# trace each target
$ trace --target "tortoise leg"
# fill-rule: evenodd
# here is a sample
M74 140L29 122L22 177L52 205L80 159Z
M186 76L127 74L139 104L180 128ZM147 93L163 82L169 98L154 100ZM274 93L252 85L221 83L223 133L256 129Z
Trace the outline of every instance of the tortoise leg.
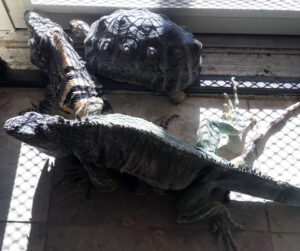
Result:
M184 101L184 100L186 96L184 92L183 91L179 91L177 92L167 93L169 97L174 104L178 104Z

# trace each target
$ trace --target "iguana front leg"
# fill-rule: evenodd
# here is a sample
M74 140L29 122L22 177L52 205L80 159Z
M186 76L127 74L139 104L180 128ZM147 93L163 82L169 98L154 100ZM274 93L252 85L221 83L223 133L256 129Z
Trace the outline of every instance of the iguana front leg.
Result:
M89 176L90 180L92 183L96 188L98 190L102 192L113 192L118 187L118 183L117 180L113 178L107 169L97 166L94 165L87 162L82 162L85 169L86 169Z
M231 229L238 230L242 230L245 228L233 220L230 214L228 209L221 203L217 201L209 200L211 193L215 187L210 181L206 183L201 183L189 188L185 193L182 198L178 204L178 217L177 219L178 223L189 223L209 218L211 219L211 232L217 235L217 241L223 240L226 248L229 251L234 251L238 250L232 236Z
M223 105L223 113L221 118L208 119L204 120L199 127L197 134L197 141L196 146L204 150L214 154L217 154L218 147L220 139L220 135L223 134L228 135L232 144L232 148L240 149L244 146L246 136L250 129L255 125L256 121L252 119L248 121L248 120L243 119L239 111L239 101L237 91L237 83L233 76L231 80L234 96L234 104L226 93L224 95L225 99L225 103ZM237 149L230 149L235 152Z
M38 112L42 113L51 114L56 114L58 110L58 101L57 103L59 93L57 92L59 92L58 88L57 83L54 79L50 79L47 86L45 91L45 95L44 100L42 100L39 104L38 108Z
M52 115L57 113L59 111L58 106L57 99L58 101L58 94L57 87L56 83L54 79L50 79L46 87L45 92L44 99L36 104L32 101L31 104L32 106L18 113L21 115L27 112L32 111L38 112L40 113ZM65 113L61 115L65 116Z
M239 231L244 230L244 226L237 223L233 220L228 209L224 205L219 202L213 201L210 205L209 202L207 206L209 211L213 211L213 212L218 214L216 215L211 217L211 229L211 233L216 235L217 237L217 242L223 241L225 245L226 250L231 251L238 251L238 249L234 240L231 230L235 230Z

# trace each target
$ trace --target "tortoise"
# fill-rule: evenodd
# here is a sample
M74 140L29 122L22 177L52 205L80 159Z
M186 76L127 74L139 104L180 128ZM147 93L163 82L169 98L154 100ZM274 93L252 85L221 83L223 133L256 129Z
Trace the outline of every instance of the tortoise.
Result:
M164 15L156 14L145 9L137 9L125 10L121 9L101 18L93 23L90 28L85 22L75 19L70 21L70 26L77 37L85 38L84 42L85 52L85 59L90 72L121 82L125 82L137 84L158 92L166 92L175 103L182 101L185 95L182 91L188 86L197 80L201 67L201 53L202 45L187 28L183 27L177 25Z

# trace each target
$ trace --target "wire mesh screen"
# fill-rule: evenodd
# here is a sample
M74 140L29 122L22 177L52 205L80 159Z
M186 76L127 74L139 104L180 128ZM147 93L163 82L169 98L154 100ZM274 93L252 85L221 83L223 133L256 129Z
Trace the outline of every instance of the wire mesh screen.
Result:
M64 1L54 0L32 0L32 4L49 5L64 5L87 6L92 6L115 7L132 7L139 8L137 7L150 8L180 8L203 9L244 9L249 10L284 10L295 11L300 10L300 5L299 1L283 0L251 0L247 1L241 0L232 0L228 1L224 0L180 0L182 1L176 0L113 0L115 1L107 0L68 0Z
M53 162L54 158L42 153L35 148L24 143L21 144L21 145L17 168L10 203L7 221L12 222L6 224L2 246L0 250L5 251L12 251L16 250L20 251L27 250L28 244L28 239L30 235L31 226L30 222L37 221L41 221L41 216L35 217L33 215L33 206L34 198L37 197L36 190L40 180L41 175L43 171L49 171L44 169L50 166L48 164ZM41 213L47 216L47 208L48 204L47 199L43 194L39 199L42 205L41 209L46 211Z
M283 129L273 134L267 141L265 146L262 151L261 155L257 157L253 165L253 168L259 171L264 175L268 175L275 179L300 187L300 170L299 166L300 160L300 151L299 147L300 143L300 114L288 120ZM239 113L242 119L248 120L253 117L258 123L248 134L245 146L260 133L266 132L269 124L283 114L284 110L276 108L276 101L273 101L274 108L264 108L264 107L245 109L241 108ZM221 134L221 139L219 145L220 149L224 148L228 150L224 157L227 157L229 151L231 158L239 155L242 149L232 149L232 144L229 143L229 137ZM200 109L200 117L202 121L207 118L222 117L222 111L219 109L206 107ZM247 201L264 201L266 200L239 193L233 192L229 195L232 200Z
M292 78L288 80L273 79L275 80L271 81L273 80L267 80L265 81L260 79L260 80L251 79L247 80L242 80L238 81L239 83L239 89L249 88L253 89L284 90L290 90L288 91L296 90L300 90L300 82L296 79L292 79ZM228 80L221 80L210 78L212 79L200 79L199 86L202 87L208 87L227 88L231 88L231 82L228 78Z
M32 219L32 213L31 211L36 189L43 169L49 162L53 162L53 159L54 158L42 153L37 149L22 142L21 146L17 169L14 184L8 217L8 221L27 221Z
M300 78L296 77L278 77L256 76L236 76L236 81L238 82L239 94L269 95L284 94L292 96L300 96ZM200 74L199 78L196 82L189 86L183 91L188 94L218 94L226 92L230 93L232 92L231 81L232 76L226 75L202 75ZM99 75L96 76L99 81L104 86L104 90L109 91L118 91L122 90L131 91L146 91L151 92L150 90L138 85L134 85L126 83L120 83L103 77Z
M30 234L31 225L29 224L15 223L9 223L6 225L4 238L3 240L2 251L15 251L13 250L23 251L27 250L28 242L28 238Z

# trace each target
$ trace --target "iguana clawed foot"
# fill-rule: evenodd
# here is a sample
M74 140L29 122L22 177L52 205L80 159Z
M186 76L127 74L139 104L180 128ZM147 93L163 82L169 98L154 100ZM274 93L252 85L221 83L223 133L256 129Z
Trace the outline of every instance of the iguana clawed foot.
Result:
M224 92L225 102L223 105L223 112L221 118L205 119L201 124L197 133L197 147L214 154L217 154L221 134L228 135L229 139L228 146L230 143L230 147L228 147L233 153L239 152L243 150L247 133L251 130L256 123L254 119L247 120L240 114L239 107L239 101L237 91L237 83L233 76L231 80L233 90L234 98L234 102L231 101L228 95Z
M217 239L217 242L223 241L225 245L226 250L229 251L238 251L238 249L234 240L232 234L231 230L241 231L244 230L244 227L233 220L230 215L227 208L226 207L225 214L223 215L216 216L211 219L211 223L210 228L211 226L210 232L215 235L216 235Z
M180 119L180 116L176 114L174 114L169 117L164 116L156 120L154 123L158 124L158 125L166 130L168 130L168 127L170 123L176 120Z
M235 242L232 236L231 230L237 230L239 231L244 230L244 227L233 220L228 209L224 205L217 201L206 201L203 205L197 208L196 205L194 205L183 212L180 213L177 219L177 223L188 223L198 221L203 219L210 218L211 233L217 236L217 242L223 240L227 251L236 251L238 250L236 246Z
M226 128L229 131L224 133L226 134L231 135L238 135L244 133L248 128L252 128L255 124L257 122L253 119L247 120L240 114L239 105L239 100L237 92L237 87L238 83L239 82L235 81L235 77L231 77L231 83L233 90L234 97L234 101L232 102L229 97L227 93L224 93L225 102L223 105L223 110L222 119L231 125Z
M222 119L227 122L232 126L228 128L228 132L225 134L237 136L238 135L243 134L242 137L246 137L243 135L253 128L256 123L256 120L252 118L248 120L244 118L243 117L240 113L239 106L239 101L237 92L237 88L238 82L234 80L236 79L233 76L231 79L231 84L233 89L234 99L234 103L231 101L227 93L224 93L225 102L223 105L223 110Z

